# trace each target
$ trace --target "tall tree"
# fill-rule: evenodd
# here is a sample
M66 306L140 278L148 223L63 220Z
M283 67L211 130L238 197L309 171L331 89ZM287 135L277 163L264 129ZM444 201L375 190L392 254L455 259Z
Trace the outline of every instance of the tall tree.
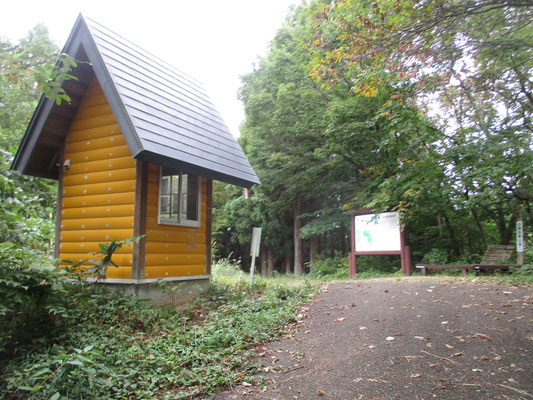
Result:
M435 156L441 168L439 188L443 201L433 198L436 204L447 204L448 210L460 210L471 214L483 243L487 243L486 227L495 226L499 242L506 243L510 241L518 204L523 203L529 209L533 163L531 157L531 112L533 108L531 89L533 33L531 24L533 9L531 1L482 0L421 2L380 0L374 1L336 1L326 4L315 14L313 35L305 46L311 55L311 74L327 86L344 85L354 92L363 93L371 97L390 86L398 88L398 81L411 82L411 98L428 116L440 118L441 137L425 143L421 149L430 148L429 156ZM403 185L402 180L388 180L387 192L393 192ZM453 221L447 217L443 220L451 232L455 232ZM389 94L390 100L402 94L397 92Z
M13 44L5 39L0 39L0 241L6 243L6 246L24 246L27 251L42 252L51 254L52 241L54 232L54 207L57 191L55 183L45 180L21 175L9 169L16 147L25 131L42 91L46 85L49 95L60 92L48 85L50 74L53 70L58 56L58 48L49 37L47 29L41 25L34 27L18 44Z

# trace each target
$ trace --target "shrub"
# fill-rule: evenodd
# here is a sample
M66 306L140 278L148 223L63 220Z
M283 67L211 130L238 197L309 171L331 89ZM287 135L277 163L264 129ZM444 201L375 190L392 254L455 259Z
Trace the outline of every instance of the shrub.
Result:
M0 355L8 356L16 352L18 347L33 342L38 339L45 339L52 335L61 324L61 318L65 311L62 294L64 279L58 275L58 271L35 267L37 260L35 256L21 249L10 243L2 243L0 247Z
M319 258L316 262L315 266L312 273L310 275L318 278L322 278L326 277L334 279L338 279L347 278L349 275L349 262L348 257L337 256L332 258Z

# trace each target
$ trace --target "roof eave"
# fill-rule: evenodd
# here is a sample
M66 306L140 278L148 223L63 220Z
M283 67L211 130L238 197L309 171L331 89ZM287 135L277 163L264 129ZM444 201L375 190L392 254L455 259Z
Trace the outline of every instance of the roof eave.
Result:
M156 153L149 151L143 151L134 156L136 158L160 165L179 169L184 172L206 177L212 179L239 186L249 188L256 184L260 184L260 182L256 175L247 177L231 175L210 169L205 168L192 164L181 161Z

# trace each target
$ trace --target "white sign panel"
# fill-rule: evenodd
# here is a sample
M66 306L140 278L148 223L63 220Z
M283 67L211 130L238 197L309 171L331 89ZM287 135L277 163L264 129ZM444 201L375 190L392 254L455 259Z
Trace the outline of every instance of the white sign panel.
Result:
M523 221L517 221L516 224L516 249L519 253L524 251L523 238Z
M261 234L261 228L257 227L253 227L252 238L250 255L253 257L258 257L259 255L260 248Z
M387 212L387 213L363 215L355 216L355 249L357 252L364 251L401 251L400 226L399 213L395 212Z

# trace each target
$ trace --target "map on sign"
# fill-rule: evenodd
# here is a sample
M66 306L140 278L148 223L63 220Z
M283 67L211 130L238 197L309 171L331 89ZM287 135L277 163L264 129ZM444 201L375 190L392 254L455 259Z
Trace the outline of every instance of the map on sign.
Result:
M400 251L401 249L399 213L395 212L388 212L388 213L361 215L355 216L355 249L357 252L366 251Z

